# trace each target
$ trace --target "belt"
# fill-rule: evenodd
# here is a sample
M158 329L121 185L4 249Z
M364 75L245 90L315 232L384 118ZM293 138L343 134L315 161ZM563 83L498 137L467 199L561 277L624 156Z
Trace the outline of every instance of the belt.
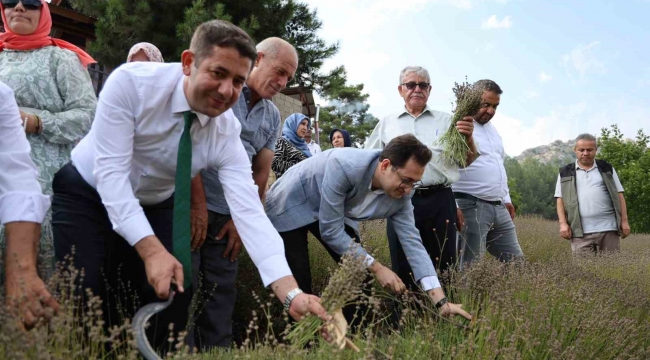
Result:
M484 200L468 194L459 192L455 192L454 194L455 198L459 199L465 199L483 202L486 203L496 206L498 206L504 204L500 201L492 201Z
M425 196L429 196L439 192L446 189L450 188L450 186L443 184L436 184L438 185L434 185L426 187L422 187L415 190L415 192L414 196L424 197Z

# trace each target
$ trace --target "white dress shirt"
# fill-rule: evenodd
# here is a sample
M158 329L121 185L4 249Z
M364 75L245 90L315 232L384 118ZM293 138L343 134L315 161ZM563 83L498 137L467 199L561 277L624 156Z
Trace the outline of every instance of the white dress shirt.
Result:
M72 162L85 180L99 192L115 231L133 245L145 237L154 234L141 206L157 204L171 197L175 189L175 177L178 146L184 125L183 112L191 110L183 89L185 78L180 63L166 64L137 62L123 65L111 74L102 91L91 131L72 152ZM291 273L285 258L283 242L265 214L252 178L251 164L240 138L241 125L229 109L214 119L197 112L198 118L191 126L192 148L192 163L191 170L193 178L200 170L211 168L217 170L234 221L244 245L261 274L265 286Z
M322 152L320 145L315 142L312 140L311 142L307 144L308 147L312 155L315 155Z
M487 201L501 201L505 203L511 203L507 181L507 177L504 165L505 155L502 139L490 121L484 125L474 121L474 127L473 136L476 143L480 144L481 154L471 165L460 171L460 179L452 185L453 191L465 193Z
M42 223L50 204L50 196L43 195L41 187L38 181L38 171L30 156L30 146L26 137L19 111L12 89L0 81L0 224L21 221Z
M434 143L447 131L451 123L451 115L443 112L432 110L427 106L422 113L416 117L412 115L405 109L400 113L386 117L379 121L372 133L365 143L364 149L382 149L395 137L406 134L412 134L432 151L433 155L430 161L426 166L422 181L425 187L441 184L450 185L459 179L459 167L455 164L449 164L443 160L442 155L443 148Z

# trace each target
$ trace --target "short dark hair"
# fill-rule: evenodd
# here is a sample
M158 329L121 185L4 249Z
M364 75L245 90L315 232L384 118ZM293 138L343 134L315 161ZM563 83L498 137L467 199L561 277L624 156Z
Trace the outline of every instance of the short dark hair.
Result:
M380 155L380 160L389 159L395 168L402 168L412 157L416 163L423 167L432 159L432 153L430 149L416 138L413 134L405 134L392 139L383 150Z
M483 79L478 81L473 84L474 88L480 89L480 90L493 92L500 95L504 92L502 90L497 83L491 80L487 79Z
M190 48L194 53L195 57L195 66L199 66L200 62L207 56L211 55L215 46L226 48L233 48L237 50L241 56L249 58L254 63L257 57L257 51L254 42L247 33L240 28L226 21L220 20L213 20L201 24L197 28L194 33L191 41Z

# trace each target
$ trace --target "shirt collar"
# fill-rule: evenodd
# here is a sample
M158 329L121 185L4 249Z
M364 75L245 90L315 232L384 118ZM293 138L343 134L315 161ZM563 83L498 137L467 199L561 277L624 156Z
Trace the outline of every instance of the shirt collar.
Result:
M186 76L182 75L177 82L177 83L172 94L171 108L172 114L177 114L182 113L186 111L192 111L196 114L202 127L208 123L211 118L209 116L193 111L188 103L184 91L184 83Z
M251 92L250 88L245 84L242 89L241 95L243 96L246 103L248 105L250 104L250 100Z
M587 172L597 168L597 164L595 160L592 167L588 169L586 169L579 164L578 160L576 160L575 164L577 169L580 169Z
M425 114L427 112L433 116L433 113L431 109L427 104L425 107L425 108L420 115L416 116L414 116L408 112L405 105L403 111L398 116L398 118L404 116L404 115L408 115L413 117L416 119L421 116Z
M369 183L368 188L368 189L370 192L378 195L385 194L384 190L380 188L381 189L373 190L372 189L372 177Z

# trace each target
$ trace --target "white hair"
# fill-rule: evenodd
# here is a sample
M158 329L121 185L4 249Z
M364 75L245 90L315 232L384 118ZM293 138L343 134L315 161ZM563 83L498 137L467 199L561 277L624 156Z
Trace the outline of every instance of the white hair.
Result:
M428 72L425 68L418 66L407 66L400 72L399 85L403 84L403 79L409 74L414 73L419 76L426 78L427 82L430 82L430 77Z

